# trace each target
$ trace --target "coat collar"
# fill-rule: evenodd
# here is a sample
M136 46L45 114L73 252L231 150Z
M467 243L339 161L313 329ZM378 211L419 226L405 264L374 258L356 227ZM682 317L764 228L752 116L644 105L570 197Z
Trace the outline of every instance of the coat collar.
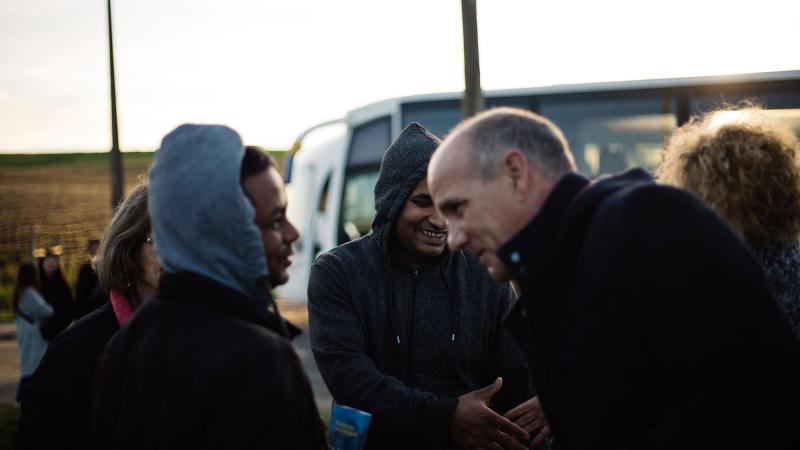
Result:
M558 263L569 259L582 245L585 231L598 206L611 196L631 188L655 183L653 179L644 169L635 168L618 175L602 178L590 184L587 179L576 173L567 174L558 182L535 217L516 235L498 250L498 256L507 266L519 282L523 293L530 290L532 283L547 285L554 274L549 272L557 269Z
M509 241L498 249L497 253L500 259L511 271L514 277L520 284L523 294L530 289L530 281L547 280L549 269L554 268L554 260L557 256L561 232L569 209L574 200L590 183L587 179L576 173L568 173L555 186L545 201L541 209L527 225Z
M268 303L266 307L260 306L246 295L201 275L189 272L179 272L177 273L162 273L159 284L159 297L168 301L179 301L206 305L249 322L261 325L278 334L287 338L292 339L301 333L301 330L281 317L274 301L267 290Z

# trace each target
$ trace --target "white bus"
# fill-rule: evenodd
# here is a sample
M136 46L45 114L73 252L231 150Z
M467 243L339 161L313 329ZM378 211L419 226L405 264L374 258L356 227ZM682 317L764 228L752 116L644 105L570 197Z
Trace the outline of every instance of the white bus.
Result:
M660 153L665 141L676 128L693 116L722 104L750 100L758 101L777 120L787 124L800 134L800 70L727 76L683 78L553 86L485 92L486 107L513 106L531 110L549 118L563 130L575 156L579 171L590 177L622 171L635 166L653 169L660 161ZM377 102L349 112L344 118L322 124L301 135L302 147L290 158L286 168L289 200L288 216L302 234L296 244L294 262L290 269L290 281L278 289L279 297L290 301L305 302L310 266L318 254L368 233L374 212L373 192L382 156L392 140L408 122L417 121L441 138L461 119L461 91L396 98Z

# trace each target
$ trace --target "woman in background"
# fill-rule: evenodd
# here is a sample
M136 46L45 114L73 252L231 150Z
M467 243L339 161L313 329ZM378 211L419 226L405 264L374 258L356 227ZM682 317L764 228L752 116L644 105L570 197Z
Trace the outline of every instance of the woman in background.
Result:
M15 314L16 334L19 350L21 378L17 390L16 399L20 402L20 395L29 381L30 377L34 372L47 348L47 342L41 335L40 328L45 321L53 315L53 309L43 298L38 290L37 270L32 263L23 263L19 267L12 299L12 307Z
M748 107L715 111L693 120L676 131L665 149L664 161L656 173L658 179L685 189L695 194L726 221L744 240L762 267L768 281L787 315L795 335L800 336L800 169L798 162L800 149L797 138L792 131L773 123L764 111L758 108Z
M53 339L67 327L72 322L74 314L74 304L71 291L64 277L60 266L59 257L54 254L49 254L40 261L40 271L41 291L44 298L53 308L54 314L47 320L42 329L42 334L45 339L49 341Z
M132 190L115 212L102 240L98 253L93 262L101 287L110 294L110 301L79 320L53 341L21 399L22 414L18 436L17 449L61 448L67 442L69 448L92 448L89 422L91 387L96 363L106 343L131 317L136 309L155 293L161 269L152 241L147 205L147 184L141 184Z

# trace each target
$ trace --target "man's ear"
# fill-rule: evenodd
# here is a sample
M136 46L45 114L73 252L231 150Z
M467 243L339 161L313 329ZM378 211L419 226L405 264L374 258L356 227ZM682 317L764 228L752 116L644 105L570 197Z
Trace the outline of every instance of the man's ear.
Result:
M513 191L523 200L528 196L530 184L530 167L527 159L523 153L518 149L513 148L506 151L502 158L500 167L502 174L508 178L512 185Z

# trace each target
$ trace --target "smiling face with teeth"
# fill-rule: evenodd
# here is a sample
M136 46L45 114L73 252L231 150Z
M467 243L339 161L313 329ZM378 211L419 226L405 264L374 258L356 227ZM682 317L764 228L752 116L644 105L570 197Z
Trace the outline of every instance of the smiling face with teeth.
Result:
M423 177L409 196L397 217L393 230L393 250L396 256L403 262L413 267L420 267L429 259L441 255L445 248L447 240L447 226L444 219L435 208L428 190L427 179Z

